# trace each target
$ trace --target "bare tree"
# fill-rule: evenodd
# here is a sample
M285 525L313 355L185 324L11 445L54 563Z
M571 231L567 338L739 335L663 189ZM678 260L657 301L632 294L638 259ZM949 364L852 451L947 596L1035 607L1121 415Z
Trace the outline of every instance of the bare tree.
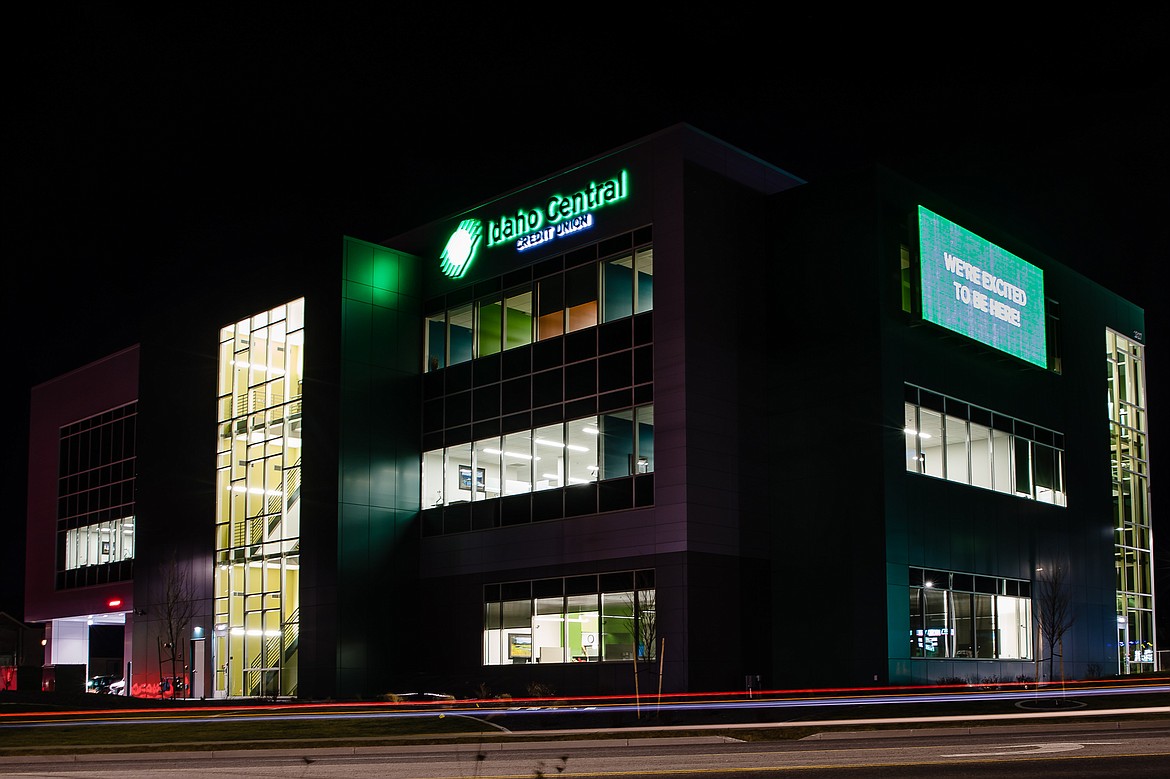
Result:
M1063 637L1076 621L1072 608L1072 595L1066 567L1057 564L1037 569L1037 591L1034 598L1034 606L1043 644L1047 649L1049 668L1049 680L1053 678L1053 666L1057 648L1061 646Z
M640 648L637 654L653 662L657 657L656 599L654 590L642 590L638 591L639 608L637 614L637 640Z
M194 590L187 568L179 564L173 551L164 571L162 609L160 624L159 649L160 676L163 676L163 664L169 662L170 666L169 681L163 692L168 688L173 699L178 693L179 669L184 662L183 640L188 626L194 617L195 607Z
M643 660L653 663L656 659L662 662L657 647L656 604L656 592L652 589L638 589L628 594L629 609L634 618L634 633L632 637L635 643L633 655L633 664L635 695L639 719L641 715L639 675L639 662Z

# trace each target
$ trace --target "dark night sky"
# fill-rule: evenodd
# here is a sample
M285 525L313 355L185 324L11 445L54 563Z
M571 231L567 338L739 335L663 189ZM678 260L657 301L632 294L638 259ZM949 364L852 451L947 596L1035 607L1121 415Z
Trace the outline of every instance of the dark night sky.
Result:
M637 23L599 7L501 27L453 8L393 16L218 8L153 15L114 4L63 4L28 14L9 30L5 53L3 312L8 343L5 391L16 420L5 453L0 608L20 617L28 388L137 341L136 304L161 275L206 290L235 263L279 259L291 265L337 257L342 234L378 241L682 120L811 181L875 161L886 164L1147 308L1149 358L1157 365L1165 316L1153 270L1165 255L1169 76L1163 32L1168 13L1058 27L1016 18L997 29L986 23L885 18L850 23L827 13L805 12L777 20L744 13L720 20L685 16ZM1156 458L1161 403L1150 414ZM1152 394L1164 395L1155 370Z

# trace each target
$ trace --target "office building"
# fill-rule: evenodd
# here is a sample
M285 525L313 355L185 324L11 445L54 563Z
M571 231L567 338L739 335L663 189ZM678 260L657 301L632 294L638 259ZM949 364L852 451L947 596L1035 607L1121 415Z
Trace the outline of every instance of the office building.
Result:
M1143 311L996 225L882 168L810 183L691 127L678 125L387 240L344 237L341 254L304 267L279 267L192 301L176 289L143 330L136 388L34 428L34 447L67 448L67 432L136 419L135 510L74 508L73 460L34 478L28 545L46 560L50 539L56 550L55 578L29 573L29 619L48 620L112 611L106 596L123 598L134 690L146 695L165 677L205 696L365 697L424 689L461 694L681 692L773 687L1105 676L1156 670ZM122 595L104 558L69 554L80 528L100 543L105 522L133 529L133 594ZM65 599L78 588L95 593L93 603Z

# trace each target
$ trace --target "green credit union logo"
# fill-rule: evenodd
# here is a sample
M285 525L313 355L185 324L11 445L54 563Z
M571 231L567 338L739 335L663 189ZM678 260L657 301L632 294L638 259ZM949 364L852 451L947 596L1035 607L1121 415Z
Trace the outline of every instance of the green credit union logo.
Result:
M447 276L454 279L462 278L470 267L480 246L483 232L483 227L481 221L474 219L467 219L462 221L449 238L446 245L441 254L441 271Z

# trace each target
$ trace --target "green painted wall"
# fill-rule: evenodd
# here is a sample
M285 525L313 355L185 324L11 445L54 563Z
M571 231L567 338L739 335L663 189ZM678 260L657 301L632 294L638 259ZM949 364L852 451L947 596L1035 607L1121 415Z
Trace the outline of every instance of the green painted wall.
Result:
M339 436L337 619L338 623L337 692L340 696L394 691L391 670L402 665L395 656L411 643L395 639L395 626L412 622L407 611L416 600L409 589L417 578L416 524L419 509L420 447L418 414L422 356L420 258L347 237L344 242Z

